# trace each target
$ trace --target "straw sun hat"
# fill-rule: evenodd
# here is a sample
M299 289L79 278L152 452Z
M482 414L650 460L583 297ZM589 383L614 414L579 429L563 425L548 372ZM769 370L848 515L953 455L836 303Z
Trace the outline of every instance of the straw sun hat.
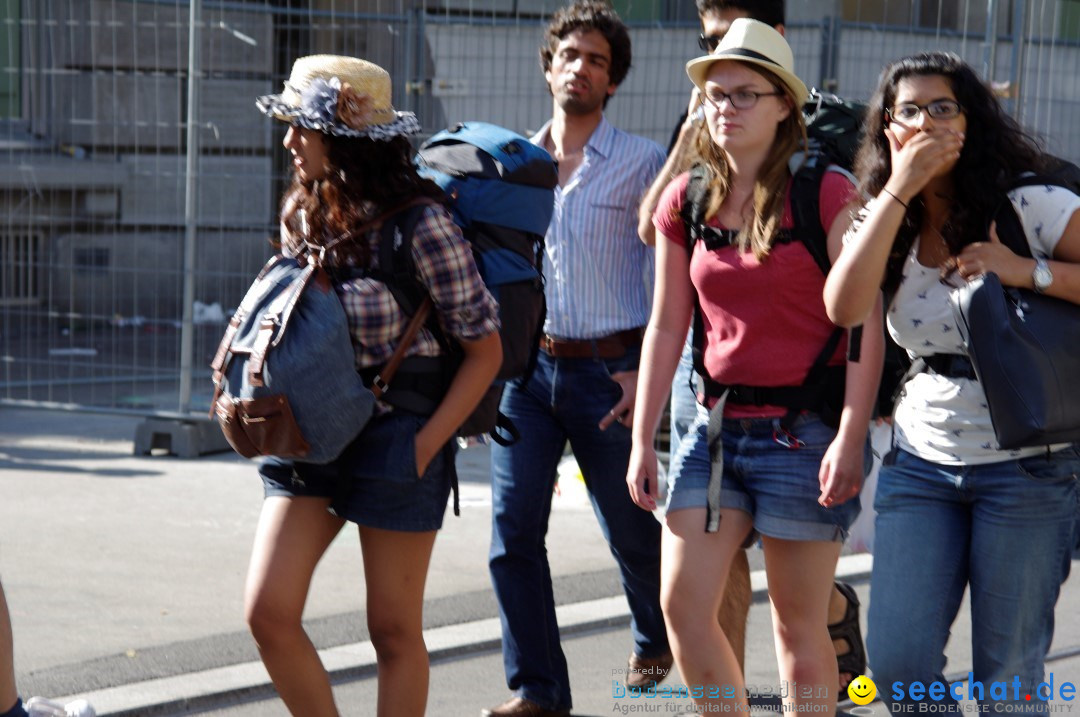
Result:
M376 64L357 58L332 55L314 55L296 59L282 93L257 97L256 106L266 115L293 125L333 135L388 140L396 136L417 134L422 130L414 113L395 111L391 103L391 80L389 74Z
M686 72L694 84L703 92L708 73L715 62L727 60L743 62L764 68L775 74L790 90L797 102L802 103L808 96L807 86L794 74L793 53L785 38L770 25L747 18L739 18L732 22L728 31L712 54L689 61L686 66Z

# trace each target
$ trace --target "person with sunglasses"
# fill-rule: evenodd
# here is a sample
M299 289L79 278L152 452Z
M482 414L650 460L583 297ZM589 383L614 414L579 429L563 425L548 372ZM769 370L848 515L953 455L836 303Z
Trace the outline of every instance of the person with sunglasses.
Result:
M654 212L664 190L676 175L689 169L696 159L695 140L704 123L705 109L699 90L695 85L691 92L688 108L680 117L670 140L667 160L642 201L639 211L639 234L647 245L655 243ZM697 47L705 53L713 52L737 18L750 18L771 26L781 35L785 34L785 0L695 0L701 26ZM840 690L865 670L865 654L858 619L858 603L853 589L845 583L835 582L829 603L829 624L834 636L834 646L841 663ZM744 663L746 625L751 599L751 590L748 559L745 550L736 555L729 575L718 617L741 667ZM697 401L692 355L691 338L688 334L672 384L669 414L669 454L673 456L699 412L704 410ZM756 101L748 98L734 98L744 108Z
M628 485L633 501L646 510L656 509L657 458L653 440L695 305L701 313L709 415L698 415L673 457L662 542L661 598L675 660L687 685L727 685L733 689L692 694L700 711L748 710L742 671L728 639L716 619L731 564L752 531L759 533L763 544L781 681L801 686L785 695L784 712L835 712L839 671L827 624L833 577L844 535L859 510L858 492L870 462L867 434L880 371L881 329L868 320L859 363L844 364L845 349L820 300L825 278L792 220L790 160L806 140L802 105L808 92L793 70L793 53L782 35L766 24L740 17L714 53L688 62L687 73L704 99L706 125L695 139L700 168L679 175L667 185L654 214L657 256L655 300L643 347ZM836 255L858 198L846 173L828 171L820 183L818 214L831 257ZM812 366L820 363L836 379L838 423L826 423L823 396L805 382ZM704 207L704 220L691 226L684 219L688 203ZM690 200L692 182L703 200Z
M1080 456L1075 444L998 450L983 390L966 357L949 296L965 281L990 271L1006 286L1029 288L1080 305L1080 197L1064 187L1037 185L1008 189L1024 173L1049 170L1046 156L1003 109L989 87L956 54L933 52L901 58L885 67L868 108L856 169L862 191L873 199L862 209L826 282L824 297L830 317L841 326L857 325L876 310L883 287L888 300L887 329L912 358L924 358L930 366L909 378L893 413L894 443L879 474L875 503L877 518L867 646L876 684L903 685L880 693L893 713L919 710L911 685L944 683L945 646L966 590L970 591L972 668L970 680L987 686L975 694L984 713L1046 713L1049 702L1035 691L1044 678L1044 660L1053 635L1055 604L1071 564ZM1018 256L999 240L993 218L1005 201L1010 201L1024 227L1032 258ZM951 691L937 704L953 713L961 710ZM1006 695L989 688L996 682L1009 683Z

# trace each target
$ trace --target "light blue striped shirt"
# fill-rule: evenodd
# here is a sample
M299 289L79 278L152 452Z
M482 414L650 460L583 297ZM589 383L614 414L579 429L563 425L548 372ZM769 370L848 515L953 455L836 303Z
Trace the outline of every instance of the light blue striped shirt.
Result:
M546 234L544 263L547 309L545 332L558 338L575 339L595 338L645 325L649 318L655 254L637 236L637 213L640 200L665 161L664 151L657 143L616 129L604 118L593 132L585 147L583 161L565 186L556 187L553 218ZM530 141L544 147L550 129L550 120Z

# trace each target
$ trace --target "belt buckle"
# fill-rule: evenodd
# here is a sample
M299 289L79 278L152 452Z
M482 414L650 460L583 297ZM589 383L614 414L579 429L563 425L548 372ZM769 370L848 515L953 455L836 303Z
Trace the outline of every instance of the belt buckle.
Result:
M540 341L540 346L542 350L550 356L554 356L554 338L547 334L543 334Z

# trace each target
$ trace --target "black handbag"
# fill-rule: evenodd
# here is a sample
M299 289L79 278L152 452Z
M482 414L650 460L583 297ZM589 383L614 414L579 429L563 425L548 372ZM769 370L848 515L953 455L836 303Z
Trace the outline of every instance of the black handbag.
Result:
M989 273L969 282L951 294L951 301L966 351L985 393L996 438L1001 450L1080 441L1080 305L1024 289L1003 287L997 275Z

